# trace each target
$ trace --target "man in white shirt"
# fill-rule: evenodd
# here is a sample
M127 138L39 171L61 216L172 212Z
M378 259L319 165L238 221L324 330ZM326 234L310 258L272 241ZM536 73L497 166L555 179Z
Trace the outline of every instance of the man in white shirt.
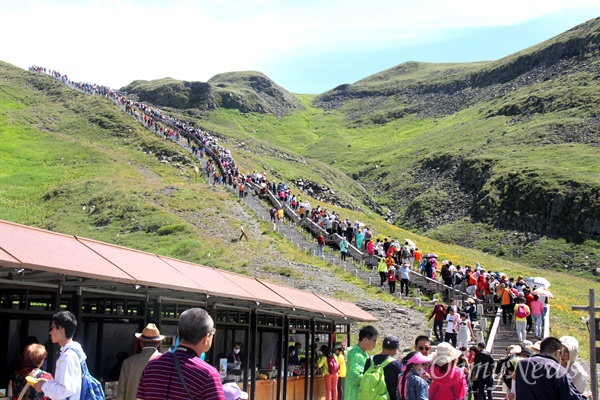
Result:
M43 392L45 396L55 400L59 400L68 398L71 400L80 400L82 379L81 361L86 359L86 355L78 342L72 341L77 325L76 317L70 311L62 311L53 315L51 321L50 338L52 342L60 345L60 355L57 361L55 370L54 379L50 380L40 378L35 385L36 391Z

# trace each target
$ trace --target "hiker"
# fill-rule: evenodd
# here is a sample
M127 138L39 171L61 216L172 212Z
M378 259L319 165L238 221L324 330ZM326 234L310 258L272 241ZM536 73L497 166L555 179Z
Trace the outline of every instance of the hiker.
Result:
M459 324L459 318L452 307L450 306L447 310L446 322L447 322L445 334L444 341L450 343L455 347L457 343L457 335Z
M463 312L459 313L460 319L457 337L457 348L462 351L465 351L468 347L470 342L475 336L473 332L471 321L467 318L467 314Z
M563 345L559 339L554 337L547 337L540 343L540 354L521 360L516 369L515 383L516 389L516 399L537 400L585 400L592 399L592 392L586 392L582 394L574 385L571 377L566 369L559 364L563 350Z
M360 384L361 379L364 373L364 366L368 357L366 352L374 349L376 344L379 333L375 327L369 325L361 328L359 332L358 343L350 348L347 354L347 369L346 380L344 390L344 395L346 400L358 400Z
M463 370L457 366L459 357L463 354L447 342L443 342L438 345L436 350L432 355L432 360L430 370L432 381L429 387L429 400L455 400L464 399L467 390L466 383L466 376Z
M361 379L359 399L363 398L366 389L370 396L372 396L373 385L367 383L371 377L376 376L375 368L383 368L383 375L382 377L390 399L395 399L398 385L398 379L402 366L400 362L394 358L400 345L399 340L396 336L389 335L384 338L382 345L382 352L366 360L363 377ZM374 398L372 397L364 397L365 398ZM373 373L373 375L368 374Z
M320 257L324 257L324 253L325 239L322 233L320 231L316 238L317 248L317 256Z
M474 386L477 390L476 395L476 400L485 400L485 395L487 391L487 400L493 400L492 391L494 384L493 374L495 362L493 358L485 349L485 342L479 342L475 348L475 356L473 360L473 369L471 373L471 377L474 383L475 382Z
M317 363L317 368L322 368L324 381L326 390L326 400L338 400L338 394L337 387L338 380L339 364L336 357L330 352L330 348L326 345L322 345L320 349L322 354Z
M428 400L428 394L429 384L422 377L425 371L425 365L431 361L431 356L425 356L417 351L410 351L402 360L402 372L399 378L398 389L399 400Z
M525 299L521 294L517 299L516 305L514 306L514 310L515 322L516 330L519 342L522 342L526 340L526 330L527 318L530 314L530 309L525 303Z
M561 366L567 369L575 387L582 393L585 391L588 375L580 363L577 361L579 344L578 340L572 336L564 336L559 339L563 345L562 356L560 362Z
M380 277L380 287L382 291L384 287L384 285L385 281L386 282L388 270L388 266L385 260L386 259L380 259L377 268L377 272L379 273Z
M442 342L444 336L443 333L443 324L446 318L447 314L446 309L444 305L440 303L438 299L433 299L434 308L429 318L430 321L434 317L433 326L433 332L436 338L436 342Z
M394 266L390 266L387 277L390 294L394 294L395 293L396 279L396 270Z
M409 294L409 285L410 277L409 272L410 264L408 263L403 263L398 270L400 279L400 294L404 293L404 294L407 298Z

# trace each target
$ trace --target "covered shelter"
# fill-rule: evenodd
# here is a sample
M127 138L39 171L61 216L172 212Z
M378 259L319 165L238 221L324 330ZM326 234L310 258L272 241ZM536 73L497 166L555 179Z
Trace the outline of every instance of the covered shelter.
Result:
M244 356L243 368L234 375L221 369L223 380L234 380L255 399L317 399L324 384L314 385L318 379L314 366L317 345L333 343L339 335L344 335L350 345L350 324L357 322L372 322L376 319L353 303L218 269L84 238L57 233L0 220L0 360L6 360L0 365L1 389L10 377L10 362L16 357L24 338L34 336L42 343L47 341L50 317L57 311L68 310L76 315L78 323L75 339L81 343L88 356L88 366L92 374L99 378L106 378L119 353L126 352L131 355L137 351L134 335L150 322L155 323L167 338L163 343L163 351L173 346L179 314L190 307L206 308L215 322L217 334L206 360L218 369L234 342L241 342ZM306 350L302 372L299 376L289 376L288 343L301 342ZM53 371L55 346L46 342L49 351L47 370ZM271 379L257 380L260 373L266 373Z

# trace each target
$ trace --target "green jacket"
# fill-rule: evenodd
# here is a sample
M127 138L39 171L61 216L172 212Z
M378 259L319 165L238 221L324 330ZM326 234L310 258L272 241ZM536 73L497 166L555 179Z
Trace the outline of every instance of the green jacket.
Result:
M377 272L383 272L387 273L388 271L388 267L386 261L385 263L385 259L382 258L379 262L378 265Z
M345 400L358 400L360 381L364 372L364 368L368 355L357 345L351 347L347 354L347 368L344 391L344 396Z

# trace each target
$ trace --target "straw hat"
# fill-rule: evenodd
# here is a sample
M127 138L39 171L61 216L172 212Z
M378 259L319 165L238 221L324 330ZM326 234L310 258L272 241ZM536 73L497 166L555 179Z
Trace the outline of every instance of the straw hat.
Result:
M438 344L435 353L431 354L432 358L432 364L442 365L446 364L458 358L462 353L462 352L453 347L450 343L444 342Z
M474 304L475 302L476 301L472 298L468 298L465 302L467 303Z
M166 337L163 335L161 335L158 329L155 324L149 323L143 330L141 333L135 333L135 337L139 340L146 341L161 341Z

